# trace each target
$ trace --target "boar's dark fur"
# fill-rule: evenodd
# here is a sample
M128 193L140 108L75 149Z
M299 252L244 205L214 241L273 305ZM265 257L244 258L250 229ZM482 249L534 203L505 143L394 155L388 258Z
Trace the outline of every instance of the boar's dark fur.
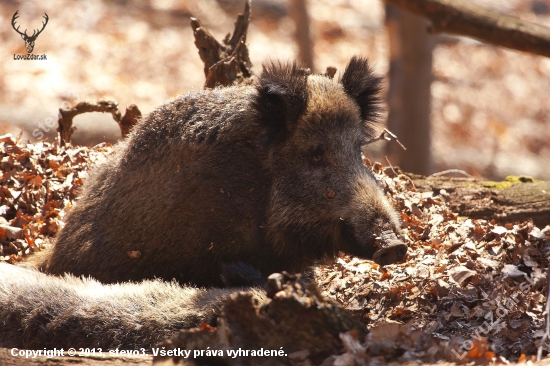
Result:
M397 216L371 172L361 163L361 146L373 136L372 124L378 115L380 79L372 74L365 58L353 57L339 81L319 75L309 75L294 64L272 64L265 67L256 86L239 86L195 92L175 98L154 111L137 125L127 140L120 143L114 156L91 175L80 200L71 211L45 267L47 273L91 276L104 283L157 278L204 286L221 286L223 264L243 263L256 269L264 276L280 271L299 272L318 261L335 256L340 251L375 260L382 264L392 263L405 257L406 246L395 237L399 227ZM130 256L129 252L139 253L140 257Z
M229 295L240 289L202 289L194 287L186 287L158 280L147 280L140 283L131 283L108 285L102 284L92 279L81 279L68 275L64 277L49 276L37 271L0 263L0 347L35 349L50 348L87 348L100 347L104 349L148 349L173 336L181 329L199 326L203 322L214 323ZM249 289L260 302L266 298L259 290Z

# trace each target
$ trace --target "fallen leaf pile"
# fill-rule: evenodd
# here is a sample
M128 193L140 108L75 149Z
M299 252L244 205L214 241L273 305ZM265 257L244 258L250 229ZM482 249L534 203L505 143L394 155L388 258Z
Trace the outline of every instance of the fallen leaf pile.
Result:
M359 364L366 359L372 364L383 364L388 361L410 361L435 362L439 360L485 363L495 359L505 362L530 359L536 352L544 333L544 317L547 256L550 250L550 226L541 229L528 222L498 224L494 221L476 220L458 216L449 209L450 195L443 190L436 192L417 192L411 179L393 168L365 161L374 171L403 221L403 238L410 248L404 262L383 267L369 261L342 255L334 264L316 268L316 276L323 295L336 299L368 325L371 331L367 339L358 339L353 333L341 335L345 353L333 357L333 364ZM0 152L2 189L0 193L0 260L11 262L21 261L25 255L38 250L52 239L63 226L64 213L73 205L89 169L94 164L104 161L113 149L108 143L92 147L60 147L56 143L40 142L32 144L20 142L10 135L0 136Z
M381 267L372 262L342 255L334 265L316 268L316 273L323 295L338 299L349 310L364 318L371 329L382 327L382 333L394 334L383 346L393 350L391 357L385 354L386 359L399 355L403 361L413 359L434 362L443 356L447 361L462 362L470 361L485 362L498 356L503 360L527 359L535 355L544 332L544 310L546 302L546 272L550 247L550 225L541 230L530 222L507 223L503 227L493 221L477 220L459 217L448 208L450 197L444 190L437 192L417 192L410 178L378 163L372 165L366 161L373 169L403 221L403 236L409 247L408 255L402 263ZM400 330L391 323L407 324Z
M104 161L106 156L113 149L107 144L100 144L92 148L82 147L60 147L56 143L40 142L32 144L19 142L10 134L0 136L0 162L1 166L0 177L1 186L0 197L0 260L13 263L22 260L24 255L40 249L44 244L48 244L63 226L63 218L65 211L70 209L87 174L88 167L92 164Z

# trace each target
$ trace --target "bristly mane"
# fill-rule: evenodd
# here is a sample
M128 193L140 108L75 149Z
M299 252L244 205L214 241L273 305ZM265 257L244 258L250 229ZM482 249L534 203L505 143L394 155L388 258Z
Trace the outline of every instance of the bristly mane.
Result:
M306 109L308 100L307 79L308 73L295 63L289 63L274 62L264 65L257 88L258 95L253 101L252 108L256 111L260 121L267 127L268 136L268 140L273 140L279 138L284 137L289 130L289 127L297 121L300 116Z

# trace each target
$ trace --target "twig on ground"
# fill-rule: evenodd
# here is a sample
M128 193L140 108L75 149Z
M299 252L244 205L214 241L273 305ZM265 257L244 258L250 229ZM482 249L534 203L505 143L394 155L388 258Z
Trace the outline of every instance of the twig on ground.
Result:
M452 174L456 174L464 176L469 178L473 178L473 176L463 170L457 169L448 169L450 170L440 171L442 172L437 172L429 176L430 177L435 177L448 176Z
M397 173L392 165L389 160L387 156L385 156L385 158L389 166L395 175L396 176L400 175Z

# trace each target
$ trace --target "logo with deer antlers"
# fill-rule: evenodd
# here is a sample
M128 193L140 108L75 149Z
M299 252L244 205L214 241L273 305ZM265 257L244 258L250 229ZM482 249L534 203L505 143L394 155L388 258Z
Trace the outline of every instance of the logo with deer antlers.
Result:
M12 18L12 26L15 31L20 34L25 43L25 47L28 54L32 53L34 46L36 40L39 34L43 31L47 24L49 19L47 14L44 15L45 21L43 24L42 29L38 30L34 30L32 35L30 37L27 33L27 28L23 33L19 31L19 25L16 29L16 20L19 16L17 10Z

